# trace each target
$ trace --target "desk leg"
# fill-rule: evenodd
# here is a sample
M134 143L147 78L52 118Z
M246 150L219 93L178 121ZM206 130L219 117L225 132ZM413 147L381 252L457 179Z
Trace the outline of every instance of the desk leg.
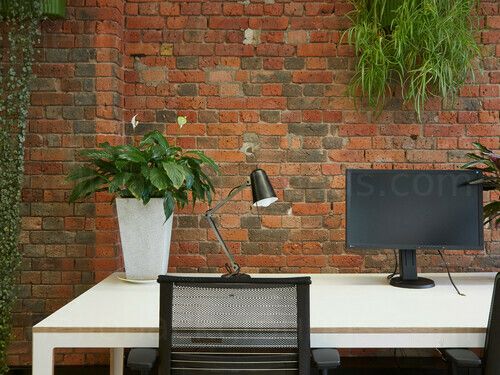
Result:
M110 375L123 375L123 371L124 349L122 348L111 348L110 351Z
M36 334L33 334L33 349L32 372L33 375L53 375L54 371L54 361L53 352L54 348L47 339Z

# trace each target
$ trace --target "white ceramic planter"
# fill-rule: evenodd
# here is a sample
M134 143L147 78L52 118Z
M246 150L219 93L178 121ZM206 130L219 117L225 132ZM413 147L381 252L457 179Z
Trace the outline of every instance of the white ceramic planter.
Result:
M117 198L116 203L122 249L125 266L126 278L130 280L154 280L161 274L165 274L167 270L171 238L173 215L171 215L166 222L163 206L163 200L160 198L152 198L146 206L141 201L134 199Z

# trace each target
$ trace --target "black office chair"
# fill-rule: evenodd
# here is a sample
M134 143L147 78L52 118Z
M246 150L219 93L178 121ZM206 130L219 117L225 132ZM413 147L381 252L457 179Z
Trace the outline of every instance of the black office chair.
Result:
M482 361L476 354L466 349L448 349L443 351L444 358L449 364L449 374L456 375L496 375L500 374L500 273L498 273L495 278L492 301L491 303L489 319L484 350L484 356Z
M283 278L218 278L159 276L160 296L159 375L170 375L246 374L251 375L273 374L280 375L310 375L311 362L326 375L329 369L337 368L341 363L336 349L314 349L311 358L309 316L309 286L311 281L309 277ZM142 355L133 349L128 361L129 368L140 371L151 371L152 362L142 360ZM131 362L131 356L136 358Z

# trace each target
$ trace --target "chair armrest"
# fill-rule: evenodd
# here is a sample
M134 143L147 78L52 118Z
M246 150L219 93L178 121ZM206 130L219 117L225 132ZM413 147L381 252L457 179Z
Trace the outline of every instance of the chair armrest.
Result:
M320 349L313 349L312 352L313 361L315 365L318 369L332 369L340 367L340 356L338 350L329 348L322 348Z
M135 348L130 350L127 360L127 367L133 370L137 371L141 371L150 370L154 367L158 353L157 349L149 348Z
M462 368L476 368L481 367L482 363L480 358L476 354L469 350L465 349L444 349L443 353L445 360L449 361L456 365L457 367Z

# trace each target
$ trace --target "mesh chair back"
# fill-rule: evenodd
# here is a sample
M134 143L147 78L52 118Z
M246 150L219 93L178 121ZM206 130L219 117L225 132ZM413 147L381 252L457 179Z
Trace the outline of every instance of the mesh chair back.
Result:
M309 325L309 277L291 278L254 278L250 279L232 278L204 278L161 276L157 279L160 283L160 374L184 375L235 374L260 375L264 374L283 375L293 374L308 375L310 364Z
M491 306L487 333L486 338L484 358L484 375L495 375L500 374L500 273L497 273L495 280L493 294Z

